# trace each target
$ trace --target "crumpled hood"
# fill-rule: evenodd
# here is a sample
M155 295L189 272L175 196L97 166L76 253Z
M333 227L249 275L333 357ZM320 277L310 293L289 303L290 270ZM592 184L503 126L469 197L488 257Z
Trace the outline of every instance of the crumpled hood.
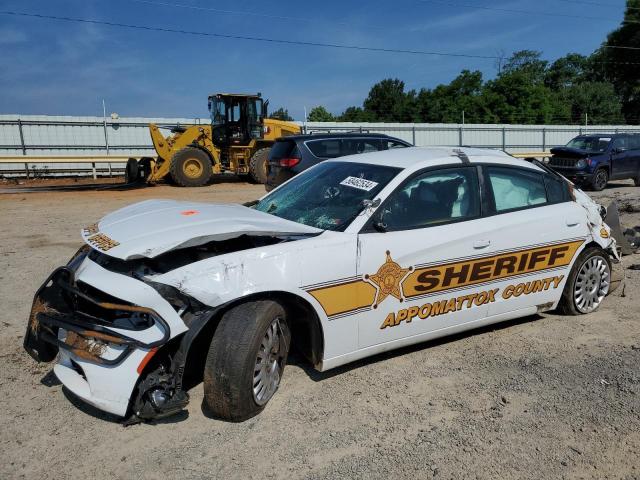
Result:
M319 234L322 230L284 219L237 204L221 204L184 202L169 200L148 200L128 206L105 216L96 224L83 229L82 237L90 246L111 256L125 260L143 257L152 258L172 250L200 245L213 241L222 241L245 235L265 236L307 234Z
M550 152L554 155L563 157L576 158L584 158L589 156L592 152L575 148L570 147L566 147L557 147L551 148Z

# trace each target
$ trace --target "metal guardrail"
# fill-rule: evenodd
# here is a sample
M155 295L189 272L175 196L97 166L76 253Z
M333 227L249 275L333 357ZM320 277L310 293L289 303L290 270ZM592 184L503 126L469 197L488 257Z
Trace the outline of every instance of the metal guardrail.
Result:
M112 163L120 164L126 163L131 156L105 155L85 155L79 156L57 155L30 156L20 155L0 155L0 165L5 164L24 164L24 167L27 179L31 176L30 164L91 164L91 169L85 168L74 168L73 171L90 172L95 180L98 172L103 172L108 173L110 177L114 171L122 172L122 167L114 169L110 168ZM63 169L50 169L46 168L45 173L64 173ZM110 165L106 168L96 168L96 163L106 163ZM0 170L3 173L14 173L15 171L10 171Z

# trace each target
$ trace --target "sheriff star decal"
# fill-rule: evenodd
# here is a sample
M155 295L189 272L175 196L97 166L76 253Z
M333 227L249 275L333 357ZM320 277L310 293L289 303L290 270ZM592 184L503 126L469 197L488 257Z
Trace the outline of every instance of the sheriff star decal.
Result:
M390 295L403 302L402 282L407 275L413 270L413 267L403 268L391 258L390 251L386 251L386 260L384 264L379 267L377 273L370 275L365 275L364 278L375 286L377 290L375 300L373 306L374 309Z

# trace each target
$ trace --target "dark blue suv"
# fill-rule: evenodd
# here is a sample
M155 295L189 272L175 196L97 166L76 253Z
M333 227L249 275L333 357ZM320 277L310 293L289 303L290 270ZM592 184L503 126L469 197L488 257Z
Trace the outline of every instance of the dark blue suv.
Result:
M573 139L565 146L551 149L552 157L547 165L579 186L587 186L597 191L603 190L607 184L609 180L628 179L633 179L636 186L640 186L640 134L591 134L587 135L581 135Z

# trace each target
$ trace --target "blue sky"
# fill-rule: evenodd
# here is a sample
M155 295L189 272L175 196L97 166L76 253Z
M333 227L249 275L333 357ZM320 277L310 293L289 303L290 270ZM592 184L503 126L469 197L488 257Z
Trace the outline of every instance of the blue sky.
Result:
M109 110L124 116L207 116L206 95L219 91L262 92L273 108L284 105L297 120L303 118L303 108L323 105L336 114L351 105L360 105L374 82L390 77L403 79L408 88L430 87L451 81L462 69L481 70L487 79L495 75L494 60L358 51L203 37L0 15L0 114L101 115L103 97ZM169 3L273 16L243 15L152 4L131 0L0 0L0 10L74 17L158 27L300 41L484 55L527 49L540 50L549 61L570 52L589 54L600 45L607 33L618 26L624 11L624 0L596 0L612 6L604 7L554 0L445 0L299 1L273 1L148 0L153 3ZM461 7L465 4L568 15L596 17L600 20L499 12Z

